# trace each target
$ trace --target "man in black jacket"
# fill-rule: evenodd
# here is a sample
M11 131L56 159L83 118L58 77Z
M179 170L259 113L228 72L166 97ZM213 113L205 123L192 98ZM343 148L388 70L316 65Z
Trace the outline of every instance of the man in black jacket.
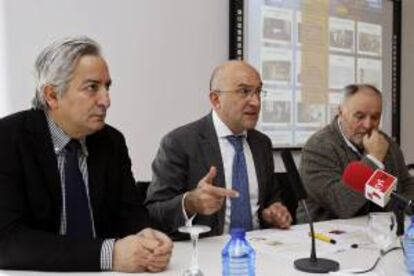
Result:
M36 80L36 93L33 102L34 109L16 113L0 120L0 268L66 271L86 271L109 270L132 272L165 270L171 256L172 242L166 235L149 228L148 214L136 189L131 170L131 163L123 135L118 131L105 123L106 112L110 105L109 92L111 81L107 65L96 42L86 37L79 37L57 41L42 51L35 64Z
M209 97L212 108L212 112L198 120L176 129L169 133L162 139L160 148L152 165L153 178L148 190L146 202L150 215L159 228L168 233L171 237L179 239L178 227L194 220L195 224L209 225L212 229L207 235L219 235L229 232L230 228L240 227L250 230L268 227L289 228L293 218L282 202L280 185L273 179L274 165L270 138L255 129L261 105L262 85L261 77L254 67L244 62L233 60L222 64L215 69L211 77Z

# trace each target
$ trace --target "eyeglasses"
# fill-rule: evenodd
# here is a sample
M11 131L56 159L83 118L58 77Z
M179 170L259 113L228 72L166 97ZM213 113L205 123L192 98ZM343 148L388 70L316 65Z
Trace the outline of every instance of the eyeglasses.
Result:
M221 93L235 93L239 95L240 95L241 98L245 99L249 99L253 97L253 95L257 95L259 98L264 97L267 95L267 91L262 89L263 88L257 88L244 87L233 90L216 90L216 92Z

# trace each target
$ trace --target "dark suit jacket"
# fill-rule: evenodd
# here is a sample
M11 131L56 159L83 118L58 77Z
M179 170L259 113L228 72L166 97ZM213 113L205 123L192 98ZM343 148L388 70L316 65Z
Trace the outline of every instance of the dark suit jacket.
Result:
M148 213L142 204L143 198L138 195L130 168L131 164L123 136L120 132L109 126L86 138L89 155L87 161L88 166L90 198L94 217L97 238L88 240L75 240L59 235L60 217L62 202L61 184L55 155L50 134L45 116L42 111L29 110L14 114L0 120L0 267L11 269L58 270L100 270L100 253L102 240L106 238L116 238L137 232L148 225Z
M210 114L201 119L172 131L162 139L160 148L152 165L153 173L153 179L148 189L146 203L151 219L155 222L157 227L168 233L175 239L180 238L177 234L177 228L185 224L185 219L182 213L181 201L184 193L195 188L201 178L205 176L212 165L217 167L217 175L214 182L216 186L225 187L224 170L218 140L212 120L212 115ZM276 201L280 201L280 190L273 177L274 165L270 138L255 130L248 130L247 140L252 152L259 185L259 215L263 208ZM210 216L197 215L193 223L198 224L209 225L213 230L207 235L219 235L223 232L225 208L225 203L220 211ZM264 221L259 217L260 225L265 228Z

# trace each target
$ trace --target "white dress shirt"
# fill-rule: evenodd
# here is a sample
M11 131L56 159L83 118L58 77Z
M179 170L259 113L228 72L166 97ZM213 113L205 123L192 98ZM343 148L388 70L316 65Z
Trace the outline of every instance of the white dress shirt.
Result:
M224 168L225 186L228 190L232 188L232 174L233 160L235 153L234 147L231 144L226 137L230 135L241 134L247 135L247 131L240 133L233 133L219 117L217 113L213 110L212 114L213 124L217 135ZM243 139L243 149L245 157L248 175L249 189L250 201L253 223L253 229L259 229L258 210L259 209L258 202L258 182L255 168L252 153L246 139ZM224 233L228 233L230 224L231 202L230 197L226 201L226 205L224 227Z

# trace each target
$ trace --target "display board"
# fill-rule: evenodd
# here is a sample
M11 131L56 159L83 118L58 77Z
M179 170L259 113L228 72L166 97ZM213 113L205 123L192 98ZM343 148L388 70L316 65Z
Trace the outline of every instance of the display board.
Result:
M246 60L258 69L263 79L263 88L267 91L266 96L262 98L262 111L257 128L267 134L272 140L274 147L301 147L313 133L333 120L337 113L342 97L343 88L350 83L368 83L376 86L383 94L384 99L382 129L394 137L400 133L393 133L393 113L398 116L395 106L396 85L398 76L395 66L396 61L393 50L396 46L394 23L394 2L387 0L246 0L244 1L231 1L230 40L230 57Z

